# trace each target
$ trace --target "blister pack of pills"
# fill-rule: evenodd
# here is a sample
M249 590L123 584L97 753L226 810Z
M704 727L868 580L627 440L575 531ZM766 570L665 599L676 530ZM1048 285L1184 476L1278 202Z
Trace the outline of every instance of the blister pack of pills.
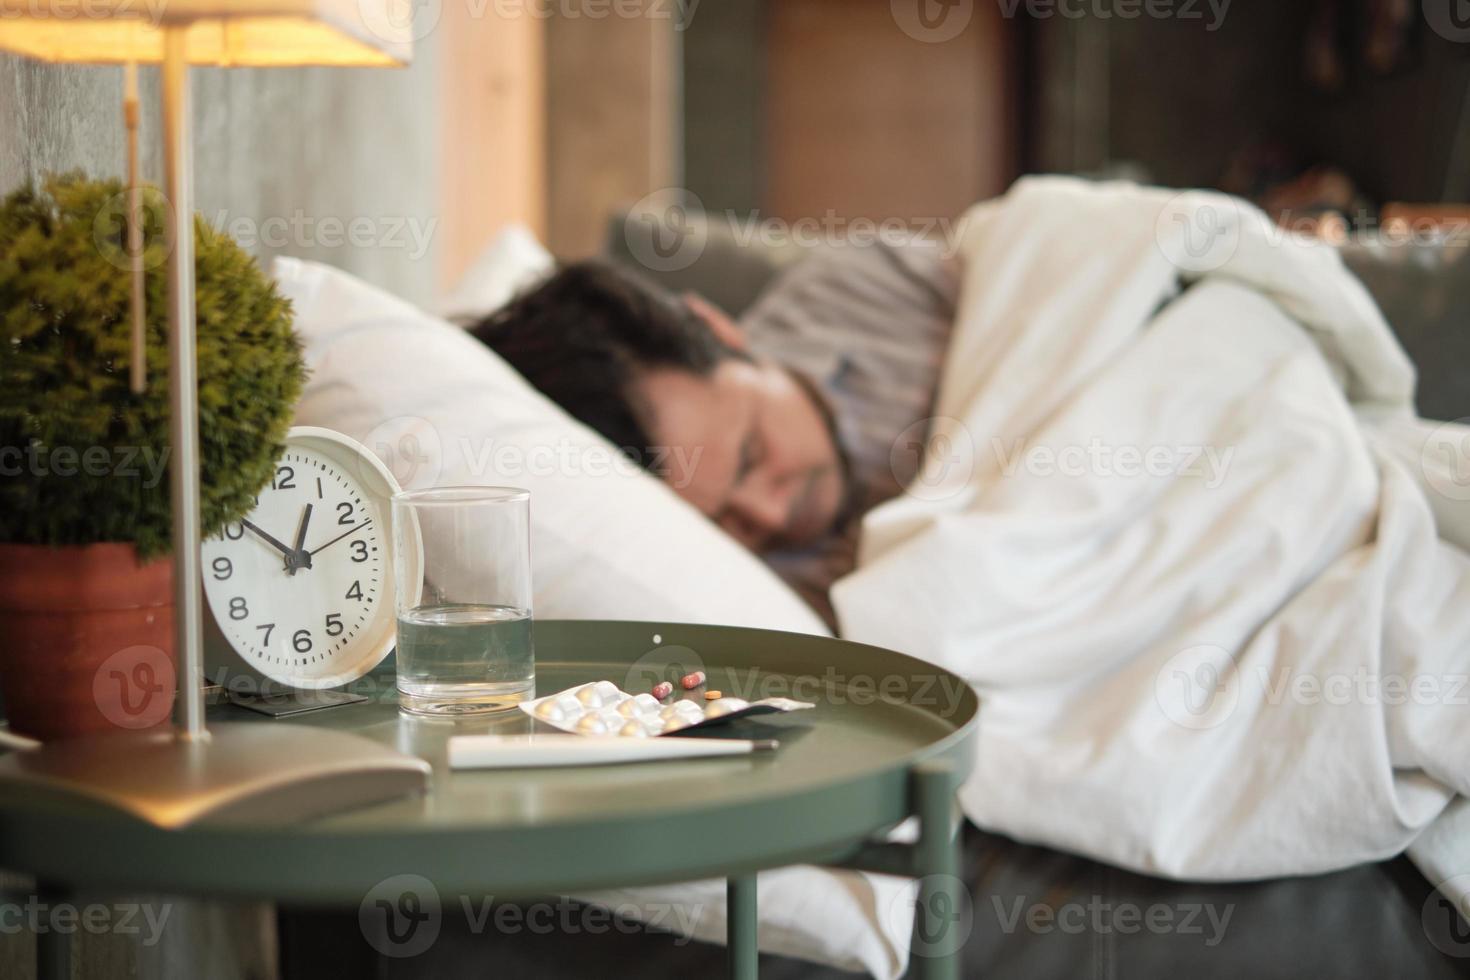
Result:
M753 715L813 708L812 703L777 697L748 701L733 697L721 697L701 703L694 700L663 701L648 693L628 694L608 680L587 683L520 704L521 710L541 721L563 731L591 735L616 735L632 737L650 737L678 732L682 734Z

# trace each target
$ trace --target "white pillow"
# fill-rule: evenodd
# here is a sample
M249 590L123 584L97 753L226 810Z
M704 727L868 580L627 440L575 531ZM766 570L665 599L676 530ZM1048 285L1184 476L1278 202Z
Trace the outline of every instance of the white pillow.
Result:
M551 273L555 266L555 259L541 244L530 230L523 225L513 224L503 228L478 256L448 295L438 306L437 312L445 319L478 318L504 305L518 293Z
M541 617L643 619L753 626L825 634L821 620L769 569L651 475L637 468L601 437L563 412L478 340L459 329L329 266L285 258L276 260L275 275L284 294L292 300L311 375L296 414L297 424L331 427L359 441L379 455L405 489L442 485L513 485L531 490L534 613Z

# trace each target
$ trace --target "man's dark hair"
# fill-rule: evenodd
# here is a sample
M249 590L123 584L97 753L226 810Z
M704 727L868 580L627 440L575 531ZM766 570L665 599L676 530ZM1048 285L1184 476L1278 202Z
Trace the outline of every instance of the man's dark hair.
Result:
M471 333L494 350L543 393L647 467L651 465L646 406L635 403L632 385L639 372L652 368L674 368L707 377L724 358L744 356L728 346L684 302L631 273L603 263L586 261L563 266L543 283L470 327Z

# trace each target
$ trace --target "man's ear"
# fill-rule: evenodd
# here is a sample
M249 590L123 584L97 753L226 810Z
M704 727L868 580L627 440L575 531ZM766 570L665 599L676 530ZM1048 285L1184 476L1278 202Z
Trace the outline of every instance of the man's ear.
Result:
M685 292L681 297L686 306L706 323L722 343L735 350L744 352L748 350L748 339L746 334L730 316L716 306L695 293Z

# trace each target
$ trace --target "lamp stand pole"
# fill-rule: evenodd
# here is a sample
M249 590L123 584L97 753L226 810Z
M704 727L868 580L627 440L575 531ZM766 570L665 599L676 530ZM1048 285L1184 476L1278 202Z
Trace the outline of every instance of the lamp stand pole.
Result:
M177 710L178 736L186 740L205 739L203 692L203 634L200 554L199 469L192 174L192 156L189 135L190 109L186 25L165 28L162 73L162 117L166 198L170 206L168 252L169 391L171 404L170 439L172 450L170 469L175 605L175 644L180 694Z
M0 792L29 791L81 799L127 813L161 827L180 828L199 820L280 824L426 790L431 769L427 763L368 738L340 731L267 721L224 722L207 731L204 721L199 445L197 396L194 231L189 113L187 22L165 26L162 71L162 102L166 196L170 206L168 276L170 431L170 484L174 556L175 642L180 687L173 732L120 733L63 740L0 756Z

